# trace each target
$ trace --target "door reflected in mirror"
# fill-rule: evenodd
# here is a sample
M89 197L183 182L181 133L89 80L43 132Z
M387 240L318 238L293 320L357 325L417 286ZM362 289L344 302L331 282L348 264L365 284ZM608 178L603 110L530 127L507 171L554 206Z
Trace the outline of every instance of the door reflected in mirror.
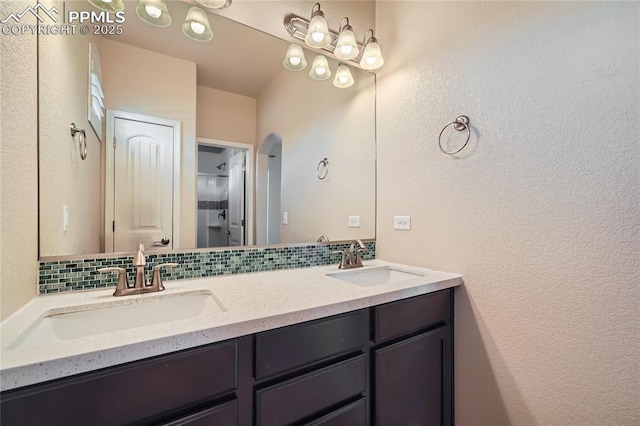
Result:
M286 70L282 64L291 41L283 26L282 40L213 13L206 13L214 36L210 42L195 42L182 34L181 22L191 5L183 1L166 2L174 22L167 28L152 27L136 17L135 2L126 2L122 34L39 36L40 250L41 257L132 251L142 242L148 250L160 250L312 242L324 237L332 241L375 238L375 75L350 67L355 83L347 88L335 88L330 80L318 81L309 77L310 64L302 71ZM100 78L102 97L92 105L104 104L103 128L94 131L99 113L90 110L92 72ZM86 130L87 158L81 159L77 141L69 136L69 123ZM87 1L66 1L65 10L92 10ZM340 64L329 58L329 68L334 74ZM47 0L45 5L62 7L62 1ZM309 64L317 53L304 49Z

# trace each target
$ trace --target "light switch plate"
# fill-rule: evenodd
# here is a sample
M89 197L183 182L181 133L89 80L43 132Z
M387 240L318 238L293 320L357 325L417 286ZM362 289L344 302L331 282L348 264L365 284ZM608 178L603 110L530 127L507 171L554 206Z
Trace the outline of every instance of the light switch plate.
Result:
M394 229L401 230L410 230L411 228L411 217L409 216L394 216Z
M283 212L282 221L284 225L287 225L288 223L288 212L284 211L286 212Z
M348 227L353 228L359 228L360 226L360 216L349 216L348 221Z

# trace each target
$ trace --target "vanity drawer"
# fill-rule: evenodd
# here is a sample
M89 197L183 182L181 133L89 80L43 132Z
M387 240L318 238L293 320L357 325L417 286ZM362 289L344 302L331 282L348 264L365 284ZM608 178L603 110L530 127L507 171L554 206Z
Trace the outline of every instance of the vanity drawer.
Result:
M375 342L378 342L417 330L448 321L451 316L451 305L452 289L447 289L442 291L393 302L375 307L374 309L375 327Z
M355 402L339 409L329 414L309 423L305 424L305 426L366 426L366 408L365 397Z
M14 391L3 393L1 397L0 413L2 426L47 424L74 425L112 425L129 423L224 394L235 390L237 379L237 340L202 347L121 366L106 369Z
M179 419L163 424L163 426L233 426L237 425L237 403L235 400L230 402L203 410Z
M256 391L256 417L258 426L279 426L301 420L318 412L353 397L364 393L366 389L367 373L367 359L365 354L353 358L261 390Z
M355 350L365 345L368 340L368 310L361 310L324 319L307 322L257 334L255 343L256 347L255 372L257 380L304 366L323 359Z

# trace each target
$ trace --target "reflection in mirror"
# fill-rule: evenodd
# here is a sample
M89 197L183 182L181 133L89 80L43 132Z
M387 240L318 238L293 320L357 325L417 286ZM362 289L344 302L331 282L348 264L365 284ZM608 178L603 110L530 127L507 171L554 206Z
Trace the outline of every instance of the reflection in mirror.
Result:
M191 4L176 1L166 3L173 22L166 28L151 27L136 16L134 2L126 2L122 34L39 36L40 252L42 257L132 251L141 241L149 250L161 250L266 244L314 242L323 237L333 241L375 237L375 75L350 67L355 83L346 89L333 86L332 79L317 81L308 76L315 52L303 50L309 65L302 71L290 71L282 66L290 43L212 13L206 13L214 36L210 42L197 42L184 36L181 26ZM99 77L104 106L104 118L90 106L100 103L90 94L91 70ZM69 135L69 125L73 122L86 131L87 158L81 158L78 141ZM87 1L66 1L66 10L91 10ZM339 64L329 58L329 67L334 76ZM62 7L62 1L46 0L44 5ZM95 49L90 62L90 42Z

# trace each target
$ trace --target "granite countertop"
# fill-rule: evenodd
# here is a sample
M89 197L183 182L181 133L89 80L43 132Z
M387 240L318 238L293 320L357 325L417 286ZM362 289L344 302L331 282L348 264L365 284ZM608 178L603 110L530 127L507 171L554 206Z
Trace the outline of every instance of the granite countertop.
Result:
M366 287L354 285L325 274L338 272L336 265L213 277L165 282L165 292L116 298L112 296L113 289L66 293L57 295L39 296L0 324L2 347L0 354L0 391L7 390L112 366L284 326L338 314L461 285L463 279L458 275L375 260L366 262L362 270L383 266L390 266L419 273L423 276L388 284ZM211 291L227 310L219 314L156 324L52 343L42 346L18 347L12 350L12 344L28 327L39 319L58 310L80 310L96 303L129 304L132 298L169 297L196 290Z

